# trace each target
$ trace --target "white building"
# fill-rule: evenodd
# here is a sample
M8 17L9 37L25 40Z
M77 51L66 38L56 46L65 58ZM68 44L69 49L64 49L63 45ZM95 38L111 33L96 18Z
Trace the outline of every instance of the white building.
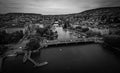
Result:
M109 29L104 28L100 29L96 28L88 28L94 32L97 32L101 34L101 35L105 35L109 34Z
M36 23L38 24L34 24L35 26L40 28L44 28L44 24L42 24Z

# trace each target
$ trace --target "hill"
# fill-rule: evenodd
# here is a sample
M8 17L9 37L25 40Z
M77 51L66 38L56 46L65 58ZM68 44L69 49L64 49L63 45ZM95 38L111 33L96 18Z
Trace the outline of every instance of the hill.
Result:
M59 20L65 21L66 19L70 20L68 21L73 24L74 26L74 24L78 24L83 25L83 24L88 25L110 25L108 26L113 27L113 23L114 24L118 26L120 26L119 24L120 22L120 7L106 7L102 8L98 8L84 11L80 13L71 14L61 15L44 15L40 14L28 13L12 13L4 14L0 14L0 27L8 26L12 26L10 25L15 24L21 26L25 25L27 23L36 23L51 24L54 20L58 19L57 20L61 19Z
M82 13L73 14L69 15L71 16L69 17L74 19L73 22L75 21L80 23L81 24L85 24L85 23L89 24L89 23L101 25L110 25L116 23L114 24L119 23L120 23L120 7L106 7L104 8L100 8L88 10L81 12Z

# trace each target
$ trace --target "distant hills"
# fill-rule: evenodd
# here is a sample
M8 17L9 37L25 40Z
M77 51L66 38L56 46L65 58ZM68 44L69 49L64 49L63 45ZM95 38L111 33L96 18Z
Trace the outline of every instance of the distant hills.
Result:
M99 8L88 10L78 13L69 14L61 15L44 15L40 14L28 13L14 13L0 14L0 27L4 25L10 25L11 23L22 25L20 24L25 24L27 22L31 22L38 23L42 21L43 23L43 19L50 22L51 21L56 18L57 19L65 20L68 19L71 23L76 24L77 21L80 24L88 24L90 23L94 25L94 24L99 25L109 25L113 24L120 23L120 7L105 7L103 8Z
M100 8L88 10L84 11L80 13L72 15L78 18L82 18L82 20L94 22L99 22L106 23L110 24L108 23L119 23L120 21L120 7L103 7L105 8Z
M101 25L108 25L113 27L113 24L117 24L117 26L119 22L120 24L120 7L106 7L102 8L98 8L84 11L80 13L72 14L68 15L68 18L73 18L74 19L73 22L76 21L74 22L79 22L81 24L86 24ZM120 28L120 25L119 26Z

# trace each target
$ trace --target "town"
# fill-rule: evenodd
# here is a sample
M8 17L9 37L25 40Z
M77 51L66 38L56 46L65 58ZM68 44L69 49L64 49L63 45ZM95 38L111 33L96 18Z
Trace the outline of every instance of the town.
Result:
M115 9L120 9L116 7L112 9L112 8L104 10L104 7L102 11L102 9L95 9L86 11L81 13L64 15L44 15L40 14L24 13L15 13L1 14L0 17L0 47L1 63L3 59L7 57L12 57L21 55L25 54L23 57L23 62L26 62L27 58L28 59L36 66L41 66L45 64L47 64L50 62L44 62L39 64L35 61L34 61L29 57L31 56L30 52L38 51L39 50L43 49L43 50L52 46L66 45L69 46L72 44L76 44L79 45L85 43L85 44L90 43L99 44L105 47L109 45L111 46L108 46L116 49L120 51L118 43L120 42L119 37L120 39L120 32L119 34L120 29L119 24L120 21L116 14L116 13L120 11L112 12ZM106 12L111 12L111 14L110 15L106 15L105 11ZM90 13L92 10L93 12L94 13ZM2 65L0 65L1 66L0 68L2 68ZM95 14L94 12L95 10L96 12ZM59 50L62 51L62 49Z

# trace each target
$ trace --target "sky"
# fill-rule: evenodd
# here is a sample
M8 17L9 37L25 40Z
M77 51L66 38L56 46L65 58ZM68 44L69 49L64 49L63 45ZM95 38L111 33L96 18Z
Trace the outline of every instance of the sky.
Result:
M45 15L52 14L50 15L55 14L64 14L77 13L90 9L98 8L103 7L107 7L120 6L120 0L0 0L0 13L4 13L15 12L13 13L17 12L32 13L44 14Z

